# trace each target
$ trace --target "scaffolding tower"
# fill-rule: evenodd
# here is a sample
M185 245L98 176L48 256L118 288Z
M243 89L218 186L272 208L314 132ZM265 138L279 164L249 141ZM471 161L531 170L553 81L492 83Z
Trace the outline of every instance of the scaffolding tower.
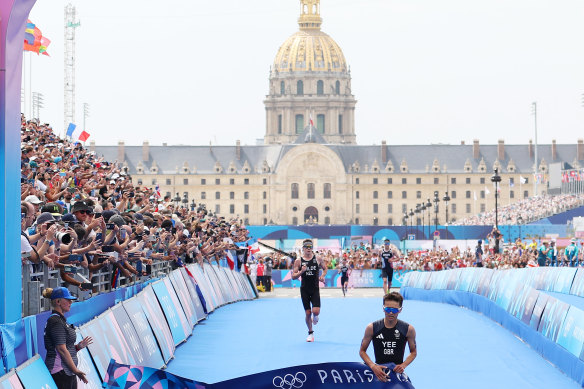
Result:
M65 132L69 124L75 122L75 29L81 25L76 19L76 9L70 2L65 8L65 33L64 40L65 44L64 63L64 130Z

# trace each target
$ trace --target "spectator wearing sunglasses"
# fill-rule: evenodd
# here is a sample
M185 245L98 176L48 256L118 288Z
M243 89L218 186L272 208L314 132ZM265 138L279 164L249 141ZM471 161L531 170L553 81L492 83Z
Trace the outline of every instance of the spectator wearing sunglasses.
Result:
M313 252L313 243L311 239L305 239L302 244L302 256L295 261L292 274L292 279L297 279L301 276L301 285L300 290L302 302L305 312L305 320L308 330L307 342L314 342L313 325L318 324L321 302L320 303L319 282L324 282L324 278L327 272L327 268L322 256L316 256ZM319 276L319 269L323 269L323 273Z
M383 310L385 314L384 318L369 324L366 328L360 349L359 354L365 363L374 373L379 380L383 382L387 382L387 378L386 367L380 364L394 363L396 365L393 369L394 372L399 374L404 372L405 368L413 362L417 355L416 336L414 327L403 321L397 319L402 310L403 298L401 294L397 292L392 292L385 295L383 299ZM375 364L370 358L367 353L367 349L372 340L375 358ZM404 357L406 342L410 352L404 362Z

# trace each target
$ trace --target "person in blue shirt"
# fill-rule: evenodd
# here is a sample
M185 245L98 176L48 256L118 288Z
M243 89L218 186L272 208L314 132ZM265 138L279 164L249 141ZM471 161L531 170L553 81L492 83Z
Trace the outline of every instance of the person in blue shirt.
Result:
M547 257L549 258L551 267L556 267L557 265L557 255L558 253L555 240L553 238L550 243L549 251L548 252Z
M572 267L578 267L579 265L579 261L578 257L579 251L576 243L576 239L574 238L573 238L570 245L565 248L565 252L564 253L567 261L569 261L569 266Z
M542 245L542 246L539 247L537 261L538 259L538 263L539 267L546 266L547 256L550 250L549 243L550 242L544 241Z

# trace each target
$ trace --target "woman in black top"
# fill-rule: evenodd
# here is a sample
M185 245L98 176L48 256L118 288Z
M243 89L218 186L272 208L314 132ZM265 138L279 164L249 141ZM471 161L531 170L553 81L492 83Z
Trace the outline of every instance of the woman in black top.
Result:
M60 287L55 289L48 288L43 291L42 296L51 300L52 314L47 321L44 333L44 337L45 347L47 351L45 361L47 367L59 389L77 389L77 377L85 383L88 383L84 373L77 368L77 352L92 343L92 337L87 337L75 345L76 335L73 325L68 324L64 314L70 310L72 303L77 298L70 294L68 288Z

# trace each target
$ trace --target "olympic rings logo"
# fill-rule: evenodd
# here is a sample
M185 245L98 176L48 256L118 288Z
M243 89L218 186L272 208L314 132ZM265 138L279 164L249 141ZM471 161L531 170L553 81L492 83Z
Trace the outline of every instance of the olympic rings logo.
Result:
M301 388L307 379L306 375L302 372L299 372L294 375L290 374L286 374L283 378L279 376L273 377L273 383L274 387L284 389Z

